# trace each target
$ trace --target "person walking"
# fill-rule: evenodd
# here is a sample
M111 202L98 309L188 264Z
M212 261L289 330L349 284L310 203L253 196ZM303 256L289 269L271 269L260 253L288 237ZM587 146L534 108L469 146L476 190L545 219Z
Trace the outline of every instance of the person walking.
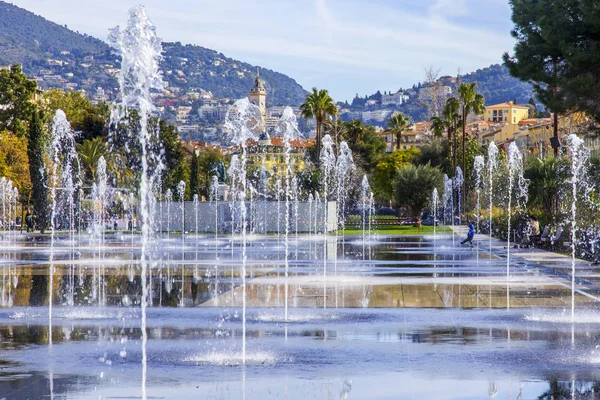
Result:
M27 232L33 232L34 227L33 216L30 212L29 210L28 210L25 217L25 220L27 228Z
M475 229L473 221L470 221L468 226L469 228L469 232L468 230L467 236L465 240L461 241L461 245L468 243L470 244L471 248L473 248L473 243L472 243L475 233Z

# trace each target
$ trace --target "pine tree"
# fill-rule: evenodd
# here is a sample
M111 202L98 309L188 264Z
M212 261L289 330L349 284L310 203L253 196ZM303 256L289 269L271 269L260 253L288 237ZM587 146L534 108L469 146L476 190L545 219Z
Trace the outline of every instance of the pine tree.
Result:
M194 194L199 194L199 157L194 149L191 159L190 176L190 193L193 199Z
M36 225L43 234L48 224L48 209L49 205L48 196L47 177L45 169L44 157L45 141L45 134L43 124L41 119L37 112L34 112L30 121L29 128L28 153L30 177L32 185L31 198L36 219Z

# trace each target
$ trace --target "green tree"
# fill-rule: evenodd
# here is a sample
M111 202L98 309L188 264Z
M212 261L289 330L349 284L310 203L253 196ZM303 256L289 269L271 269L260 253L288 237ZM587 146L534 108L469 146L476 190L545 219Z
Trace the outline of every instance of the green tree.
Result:
M448 140L437 141L435 140L430 143L424 145L420 147L420 151L413 161L414 165L430 165L438 168L446 174L452 174L451 168L450 149L450 144Z
M575 2L571 0L560 2L549 0L510 0L512 11L512 20L516 26L510 33L517 41L514 48L514 55L504 54L503 59L511 74L525 81L532 83L538 99L554 113L554 136L558 138L558 114L566 111L572 105L568 98L569 81L573 80L571 58L584 58L591 64L587 67L598 80L598 70L600 64L596 56L600 50L598 44L591 43L589 34L597 35L598 18L597 11L589 10L596 15L589 22L588 28L592 28L587 35L581 35L586 28L582 19L581 7L590 6L597 8L595 2L589 0ZM593 50L590 57L583 56L581 51ZM597 101L597 89L593 95L594 101ZM593 86L598 87L591 82L586 82Z
M345 123L345 131L346 141L349 147L353 152L355 164L360 168L371 174L379 161L384 154L386 147L385 138L379 135L373 126L364 124L359 120L354 120Z
M470 113L474 113L476 115L482 115L485 108L485 101L483 95L477 93L476 90L477 83L474 82L470 83L462 83L458 89L458 98L461 108L461 114L463 123L462 126L462 170L466 172L466 125L467 118ZM466 191L463 189L463 203Z
M29 162L27 154L27 149L28 141L25 137L20 138L16 135L7 131L0 133L0 176L12 180L14 185L18 188L21 199L28 199L31 189L31 184L29 172Z
M448 120L443 117L434 116L430 118L431 129L434 133L435 138L441 138L444 132L448 132L452 125L452 121Z
M161 119L159 123L160 135L160 141L163 149L165 170L163 174L163 183L162 187L164 191L171 189L173 193L177 193L177 186L180 181L186 182L186 192L185 196L188 200L190 196L189 167L189 163L185 161L186 156L178 134L174 125L169 125L166 121Z
M99 159L104 156L105 160L108 160L107 148L101 137L95 137L95 138L86 140L82 143L76 145L81 164L89 182L96 180L96 171Z
M334 101L329 94L327 90L321 89L313 88L311 93L307 94L304 102L300 107L302 117L307 118L314 118L316 121L316 149L317 155L320 155L322 130L323 122L330 116L337 116L338 111ZM319 157L317 156L317 165L319 165L320 161Z
M43 93L44 107L48 115L54 115L59 108L64 111L71 125L74 130L81 133L77 140L81 141L103 135L109 118L110 111L106 103L101 103L97 105L93 105L89 99L83 94L77 91L64 92L59 89L51 89Z
M15 65L6 70L0 70L0 105L5 106L0 108L0 131L7 130L16 134L17 136L22 137L27 133L27 122L31 120L33 115L36 111L36 107L34 100L37 86L36 82L28 79L21 69L20 65Z
M395 134L396 138L396 149L400 149L401 147L400 145L402 137L402 133L407 130L410 124L410 117L405 115L401 113L398 113L390 118L387 125L390 130Z
M528 106L529 110L528 115L529 118L536 118L538 117L538 113L537 106L534 99L532 98L530 98L528 102Z
M200 181L199 170L199 157L195 150L192 152L190 163L191 163L190 168L190 194L193 199L193 195L200 195L200 184L199 179Z
M559 196L561 192L568 189L569 169L569 160L552 157L547 157L543 159L533 158L528 161L524 173L524 177L529 180L528 197L528 206L542 210L551 214L557 212L559 208Z
M394 188L394 179L399 168L406 166L412 163L414 159L418 157L420 152L414 148L396 150L389 154L385 155L377 165L374 171L372 183L374 195L377 197L378 201L390 202L393 200Z
M29 136L27 153L29 160L29 164L30 180L32 184L31 200L33 204L34 214L37 219L37 226L43 234L48 224L48 189L44 158L44 151L46 144L46 137L42 120L38 113L34 112L29 123Z
M451 154L453 160L452 165L452 173L454 175L457 164L457 156L458 144L457 140L458 132L459 127L464 123L459 112L460 108L460 102L454 97L450 97L446 102L443 113L446 120L451 121L451 125L448 131L448 140L450 144Z
M206 196L208 199L210 192L210 187L212 180L212 176L216 174L215 168L219 162L225 163L225 159L223 154L220 149L207 147L201 150L199 154L198 161L199 184L200 194Z
M428 165L420 166L409 165L399 169L396 175L395 188L395 193L397 206L406 206L411 212L412 216L418 220L417 225L420 225L420 215L422 210L429 205L434 188L440 190L443 183L443 176L440 170Z
M337 151L339 151L339 143L347 139L348 130L348 126L346 122L338 118L332 119L326 119L324 123L324 132L332 137L336 146Z

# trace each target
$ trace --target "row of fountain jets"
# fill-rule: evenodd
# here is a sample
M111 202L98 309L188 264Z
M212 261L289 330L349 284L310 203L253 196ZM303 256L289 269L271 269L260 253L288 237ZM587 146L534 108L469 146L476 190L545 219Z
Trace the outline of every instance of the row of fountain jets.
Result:
M151 94L163 88L159 66L161 42L143 7L135 7L130 12L127 26L123 31L118 27L110 32L109 41L122 58L119 77L122 103L112 108L111 119L114 123L124 120L129 109L136 109L140 118L139 131L128 130L125 134L129 146L137 148L140 155L140 185L135 206L133 195L115 195L124 203L132 218L135 207L141 224L142 239L140 252L142 359L142 398L146 398L147 352L146 309L149 303L148 273L154 256L150 247L153 236L152 210L156 202L161 175L164 170L160 151L153 151L153 143L157 143L157 132L148 130L149 119L155 112ZM57 228L66 229L71 236L80 228L81 202L81 183L74 134L63 112L59 110L54 117L52 134L50 187L52 206L49 287L53 287L55 241ZM239 153L233 156L229 170L233 220L241 237L241 269L243 309L242 363L245 363L246 345L245 334L246 292L246 248L248 225L247 194L255 189L248 186L246 171L248 141L258 139L258 134L263 131L259 109L245 98L235 102L227 114L225 126L230 133L231 142L239 147ZM325 134L320 158L324 189L312 197L314 201L325 203L334 197L338 204L341 228L344 229L350 174L355 169L351 151L345 142L340 143L337 158L332 138ZM290 209L298 198L298 183L292 173L290 158L290 143L299 136L299 132L291 109L286 109L277 128L285 143L285 167L283 179L276 186L285 190L284 234L285 238L285 319L288 319L287 292L289 236L291 230ZM527 197L527 183L523 176L523 158L515 142L508 147L508 191L507 208L510 233L510 217L514 207L525 202ZM105 212L109 203L109 187L105 160L101 158L98 164L97 178L92 190L95 210L92 237L100 243L104 240ZM574 292L575 266L576 199L587 156L583 141L572 134L568 139L572 163L572 212L573 276L572 287ZM484 184L483 171L487 167L487 186L491 228L494 182L494 175L498 167L498 150L493 142L489 144L487 161L481 156L476 157L474 165L477 200L476 212L479 217L481 190ZM452 218L452 224L457 210L462 210L460 191L464 189L464 175L458 167L454 178L445 177L443 199L444 219ZM16 214L17 192L9 181L2 179L0 186L0 200L2 204L2 222L5 229ZM366 231L370 232L370 215L373 207L373 196L365 176L361 185L363 240ZM327 273L327 235L324 234L323 265L325 278ZM94 284L96 296L100 299L104 296L102 283L99 278ZM437 213L439 202L438 192L433 190L433 213ZM51 328L53 300L51 290L49 296L49 324ZM178 195L182 200L186 185L182 183L178 187ZM507 261L507 278L510 270L510 234ZM71 291L75 291L75 275L73 271L70 283ZM324 212L323 231L327 229L327 212ZM3 237L5 241L15 240L9 232ZM104 246L98 245L98 252L101 260ZM216 185L213 185L213 192L216 201ZM5 248L10 248L12 244L6 241ZM75 257L76 249L71 253Z

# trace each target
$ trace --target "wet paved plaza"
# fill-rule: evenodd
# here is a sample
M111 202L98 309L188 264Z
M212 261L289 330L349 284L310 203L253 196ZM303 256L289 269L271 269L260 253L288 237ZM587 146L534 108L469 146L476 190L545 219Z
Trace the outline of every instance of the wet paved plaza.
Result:
M571 322L570 260L545 252L524 250L511 255L510 275L507 279L505 250L501 242L478 238L476 248L460 247L450 236L402 237L376 237L363 242L361 236L329 237L326 247L322 236L291 236L288 255L289 278L285 278L284 242L276 236L250 236L247 251L247 364L242 367L242 327L241 244L239 238L171 235L155 239L151 249L150 306L148 310L148 355L146 383L148 398L181 399L471 399L592 399L600 388L600 312L598 308L597 271L587 263L578 263L575 324ZM139 235L106 235L104 243L93 243L88 236L61 237L52 253L47 238L16 236L0 250L2 260L0 326L0 399L85 399L142 397ZM52 268L52 320L49 316L49 272ZM284 307L289 305L286 323Z

